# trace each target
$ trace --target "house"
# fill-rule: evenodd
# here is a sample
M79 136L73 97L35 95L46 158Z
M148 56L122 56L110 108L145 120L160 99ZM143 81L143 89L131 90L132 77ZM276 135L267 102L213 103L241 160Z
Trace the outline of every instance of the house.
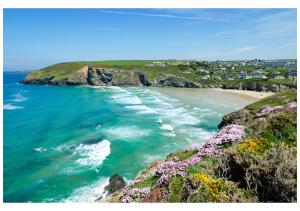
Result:
M272 75L279 75L281 73L278 71L272 71Z
M296 79L297 77L297 70L291 70L287 72L287 74L288 78L292 79Z
M153 64L145 64L146 67L153 67L155 65Z
M240 74L239 77L239 79L245 80L248 79L252 79L252 75L244 74Z
M253 74L252 77L252 79L266 79L267 78L266 75L260 74Z
M165 67L165 63L160 61L155 61L157 62L153 62L153 65L158 66Z
M221 80L223 79L219 76L215 76L214 79L217 80Z
M267 78L264 71L260 71L256 70L249 73L251 75L252 79L266 79Z
M285 79L284 76L280 75L278 75L273 78L275 79Z
M210 79L210 75L204 75L206 76L198 77L203 80L207 80Z

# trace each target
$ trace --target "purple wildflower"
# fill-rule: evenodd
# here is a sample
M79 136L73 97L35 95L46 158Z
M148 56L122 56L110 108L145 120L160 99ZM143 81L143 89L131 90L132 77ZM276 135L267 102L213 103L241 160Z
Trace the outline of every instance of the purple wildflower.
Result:
M297 103L295 102L293 102L288 104L282 109L285 110L290 110L296 108L297 108Z
M276 106L272 107L270 106L266 106L256 115L258 116L262 116L270 113L275 111L288 110L292 109L297 108L297 104L296 102L292 102L290 103L285 106Z
M150 188L148 187L140 189L137 188L129 189L129 186L126 186L124 189L123 193L121 197L121 202L124 203L129 203L134 201L134 199L139 198L144 198L150 194Z
M202 144L197 148L192 148L198 150L197 154L185 160L177 162L173 160L169 161L166 161L158 166L156 170L156 175L160 176L157 182L157 186L163 186L166 181L170 178L176 176L185 176L185 169L190 166L196 165L200 161L202 157L209 156L216 156L218 157L223 155L223 152L217 149L217 146L242 139L245 135L244 126L240 125L232 124L234 125L229 125L220 130L219 132L206 142Z

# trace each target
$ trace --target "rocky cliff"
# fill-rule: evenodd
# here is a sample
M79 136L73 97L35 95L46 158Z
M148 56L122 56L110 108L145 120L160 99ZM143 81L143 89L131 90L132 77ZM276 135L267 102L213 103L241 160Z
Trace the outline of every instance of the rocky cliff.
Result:
M84 66L84 67L70 74L66 77L62 77L56 78L55 73L42 77L43 76L35 77L30 74L20 82L26 84L38 84L61 85L81 85L104 86L138 86L142 85L147 86L162 86L196 88L200 86L197 83L187 79L173 75L167 74L162 74L152 80L148 79L147 73L137 70L138 69L129 70L117 68L97 68L89 66Z

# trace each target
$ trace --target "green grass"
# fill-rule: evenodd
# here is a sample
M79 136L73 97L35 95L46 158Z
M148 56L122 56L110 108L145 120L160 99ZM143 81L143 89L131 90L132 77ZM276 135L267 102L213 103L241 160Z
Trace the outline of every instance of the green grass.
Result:
M155 187L157 182L158 178L157 176L154 176L152 177L137 183L132 186L135 188L141 188L139 189L149 187L151 188Z
M275 94L271 96L257 102L249 105L244 108L251 110L252 110L257 112L267 105L272 106L283 106L291 102L293 102L297 101L297 94L296 90L291 90L293 91L288 91L280 93Z
M196 154L196 151L177 151L179 152L170 153L172 154L168 155L167 160L171 160L176 157L176 159L177 157L180 161L185 160Z
M35 78L35 79L48 77L55 76L55 79L61 79L70 75L76 72L80 69L85 66L85 64L77 63L59 63L61 64L56 64L39 70L31 73L27 76L28 79L32 79Z

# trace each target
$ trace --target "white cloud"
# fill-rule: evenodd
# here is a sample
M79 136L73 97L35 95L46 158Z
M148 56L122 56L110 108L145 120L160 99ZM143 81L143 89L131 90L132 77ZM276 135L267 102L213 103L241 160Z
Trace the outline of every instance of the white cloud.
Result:
M296 25L297 27L296 21L296 17L294 13L294 10L288 10L290 11L281 12L264 16L259 19L258 18L256 29L258 37L259 36L265 37L284 36L293 33L296 35Z
M224 19L220 18L208 17L203 17L195 15L196 16L186 16L170 14L163 14L145 13L133 12L115 11L109 10L100 11L103 13L114 14L127 15L131 15L146 16L151 17L168 18L175 19L192 20L209 21L215 21L224 22L228 22L229 20Z

